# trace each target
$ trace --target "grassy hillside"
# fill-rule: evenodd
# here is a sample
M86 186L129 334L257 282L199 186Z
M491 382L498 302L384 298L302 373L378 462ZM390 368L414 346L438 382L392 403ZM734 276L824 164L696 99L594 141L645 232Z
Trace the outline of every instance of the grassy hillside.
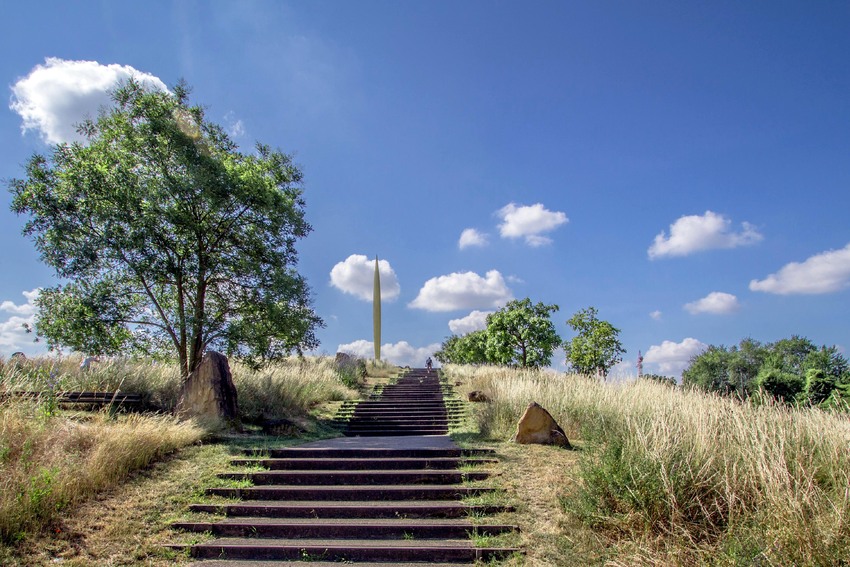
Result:
M475 418L484 437L504 441L514 433L515 424L529 402L536 401L549 410L579 447L577 465L561 469L557 495L564 526L576 521L603 537L612 550L607 561L624 565L838 565L850 555L850 422L847 414L746 403L648 381L607 384L578 376L487 367L448 366L444 370L450 382L462 382L461 391L482 390L493 402L476 405Z
M211 434L194 422L178 422L167 413L175 406L180 386L179 372L175 366L144 361L123 360L97 363L88 371L79 370L79 358L39 359L0 366L0 392L29 391L46 392L38 399L0 398L0 562L19 555L14 550L3 546L27 546L27 539L38 539L55 527L60 517L67 516L93 496L111 490L133 474L179 449L195 444ZM322 405L356 396L357 392L343 384L331 358L294 358L256 372L237 364L232 369L243 419L249 423L265 417L289 416L309 430L321 428L310 414L320 410ZM160 409L159 413L129 414L100 411L93 412L60 409L51 393L57 391L119 391L142 394L148 407ZM225 454L220 450L198 454Z

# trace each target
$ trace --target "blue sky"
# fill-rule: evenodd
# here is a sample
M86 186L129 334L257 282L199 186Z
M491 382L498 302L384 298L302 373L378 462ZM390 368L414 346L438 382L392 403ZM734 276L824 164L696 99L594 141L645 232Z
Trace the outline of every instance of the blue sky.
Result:
M2 9L0 80L5 82L8 102L0 112L0 179L20 178L26 158L71 133L68 126L96 108L108 86L131 71L170 86L185 78L212 120L226 126L247 152L257 140L293 154L305 173L306 212L315 232L300 243L299 269L311 283L317 312L326 320L320 352L371 351L371 304L362 298L370 257L384 260L384 355L395 362L417 364L449 334L474 329L486 313L516 297L560 305L555 321L564 339L572 336L565 322L577 310L592 305L619 329L628 355L619 371L633 373L638 350L645 354L645 370L677 375L690 357L708 344L734 344L746 336L767 342L799 333L818 343L850 348L850 4L843 2L247 2L91 2L6 3ZM0 354L39 352L19 326L32 316L31 292L55 281L20 231L23 220L9 211L9 192L0 191Z

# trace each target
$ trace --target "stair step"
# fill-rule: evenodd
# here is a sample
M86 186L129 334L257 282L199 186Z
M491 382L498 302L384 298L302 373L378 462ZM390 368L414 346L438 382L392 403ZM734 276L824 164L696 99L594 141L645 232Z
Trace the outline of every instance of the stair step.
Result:
M367 500L371 501L392 500L443 500L464 498L492 492L494 489L487 487L441 486L366 485L353 487L337 486L261 486L241 488L207 488L206 494L228 498L252 500L339 501Z
M344 502L312 501L288 502L260 501L246 501L230 504L195 504L190 507L191 511L223 515L232 517L307 518L362 518L366 519L387 518L464 518L474 515L478 516L513 511L511 507L488 505L466 505L456 500L398 501L357 501Z
M394 432L406 432L409 434L429 434L426 432L433 432L433 434L445 433L447 429L447 425L419 425L413 424L409 425L403 424L388 424L384 425L367 422L349 422L349 429L354 430L360 429L377 430L385 429L389 432L393 432L388 434L395 434Z
M443 457L479 456L492 456L496 454L492 449L428 448L395 449L373 448L354 449L350 448L323 448L291 447L276 449L247 449L242 452L246 455L258 455L273 458L334 458L338 459L353 458L420 458Z
M231 466L257 466L272 470L394 470L415 469L448 470L455 469L461 466L479 466L498 462L494 459L451 457L417 458L406 457L402 458L395 457L391 458L361 458L339 459L328 458L238 459L231 460Z
M247 538L221 538L206 543L190 546L190 555L195 558L227 559L284 560L361 561L389 561L394 563L406 561L431 562L435 561L462 562L487 561L507 557L519 550L512 548L475 548L468 539L417 540L349 540L331 543L325 540L303 540L269 539L255 540ZM182 552L188 546L168 546Z
M470 562L458 563L447 563L443 562L435 563L430 561L426 562L393 562L390 564L384 561L378 562L362 562L358 561L356 567L454 567L469 567ZM193 563L188 567L270 567L269 562L265 561L239 560L204 560L202 561ZM311 561L308 563L298 560L293 561L276 561L273 563L274 567L340 567L341 563L338 561Z
M472 481L485 480L490 476L488 472L482 471L465 472L453 471L403 470L372 470L366 471L334 470L330 471L312 470L301 471L285 470L272 470L274 471L220 473L217 477L232 480L250 480L255 485L266 485L283 486L306 485L320 486L333 485L449 485Z
M194 521L173 523L173 528L191 532L206 533L221 537L243 537L305 539L361 539L365 540L386 539L413 540L426 539L459 539L474 536L495 536L518 530L517 526L504 524L474 524L468 521L428 519L373 519L369 520L357 519L282 519L262 518L251 518L229 519L218 522Z
M418 436L427 435L446 434L448 431L446 427L441 429L429 429L407 430L377 429L368 429L349 431L343 432L346 437L371 437L394 436Z

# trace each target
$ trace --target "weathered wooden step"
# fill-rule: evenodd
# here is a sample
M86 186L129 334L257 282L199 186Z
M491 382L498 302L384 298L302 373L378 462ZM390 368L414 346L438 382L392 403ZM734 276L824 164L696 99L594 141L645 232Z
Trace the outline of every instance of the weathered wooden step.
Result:
M384 429L390 431L405 432L408 434L414 434L421 435L445 433L447 430L447 424L397 424L379 423L361 422L356 421L348 423L348 430L366 429L373 430L380 430Z
M299 471L287 470L274 470L259 472L238 472L220 473L217 477L232 480L250 480L255 486L268 485L289 486L302 485L315 486L338 485L417 485L421 484L442 485L458 484L464 482L484 480L491 475L485 471L462 472L445 470L441 471L417 470L334 470L330 471L314 470Z
M189 547L190 555L195 558L227 559L278 560L372 561L400 562L409 561L432 562L459 562L488 561L507 557L519 550L511 548L474 547L468 539L444 540L346 540L339 542L330 542L323 540L304 540L229 538L221 538L206 543L189 546L168 546L181 551Z
M460 563L432 562L393 562L390 564L384 561L378 562L366 562L358 561L356 567L403 567L469 567L469 562ZM239 560L203 560L189 565L189 567L270 567L269 562L265 561ZM310 561L309 563L299 560L293 561L276 561L273 563L274 567L340 567L341 563L338 561Z
M290 447L275 449L245 449L242 454L267 456L271 458L332 458L336 459L353 458L421 458L444 457L480 456L495 456L495 451L491 449L430 448L412 448L408 449L388 448L324 448Z
M468 521L449 519L369 519L276 519L260 517L254 518L227 519L217 522L197 521L179 522L172 524L172 528L193 532L207 533L221 537L247 537L301 539L361 539L365 540L384 539L455 539L479 536L496 536L518 530L517 526L505 524L474 524Z
M438 423L443 425L455 423L461 423L465 421L464 419L454 418L450 418L446 416L433 416L425 414L413 414L406 417L398 414L388 414L374 413L372 414L357 414L337 421L370 423L369 422L381 421L396 424L407 424ZM339 416L342 418L346 416Z
M189 506L192 511L236 517L308 518L363 518L367 519L386 518L462 518L513 511L512 507L491 505L468 505L456 500L428 500L426 501L360 501L340 502L318 501L285 502L263 501L243 501L238 503L218 504L196 504Z
M238 466L257 466L272 470L365 470L430 469L438 470L455 469L461 466L479 466L497 462L497 459L449 457L419 458L356 458L344 459L332 458L246 459L231 459L231 465Z
M343 486L323 486L261 486L238 488L208 488L205 493L226 498L254 500L279 500L344 501L367 500L371 501L392 500L442 500L459 499L484 494L495 490L487 487L449 486L434 486L372 485L347 487Z
M412 436L435 435L439 435L448 433L448 428L422 428L402 430L386 428L378 429L367 429L351 431L343 431L343 434L348 437L356 437L361 436L365 437L400 436Z

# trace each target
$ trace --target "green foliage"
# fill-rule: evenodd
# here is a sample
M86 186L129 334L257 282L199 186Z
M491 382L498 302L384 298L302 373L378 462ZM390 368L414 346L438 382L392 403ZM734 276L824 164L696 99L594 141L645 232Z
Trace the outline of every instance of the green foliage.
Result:
M486 330L478 330L462 336L453 335L444 340L440 349L434 354L435 358L443 364L483 364L488 362L486 355Z
M355 389L361 385L367 373L366 362L364 359L357 357L353 357L336 362L336 373L341 383L347 387Z
M825 374L821 368L809 368L806 373L805 385L804 389L805 399L812 404L818 405L826 401L836 388L836 377Z
M47 156L36 154L27 162L25 178L11 180L12 211L29 217L22 232L33 239L41 257L66 284L44 290L37 300L36 331L54 348L65 346L93 354L111 354L133 349L152 354L167 349L178 356L183 377L196 367L206 347L218 347L253 364L319 345L313 330L323 324L310 307L308 283L295 271L297 241L312 231L305 219L301 185L302 173L289 156L259 144L254 154L241 154L221 127L205 120L202 107L187 104L188 88L178 84L173 94L148 90L132 79L113 93L114 106L79 126L88 143L59 144Z
M541 302L532 304L530 299L511 300L505 307L487 316L486 341L486 357L488 361L501 365L517 366L523 368L536 368L549 365L554 351L559 345L561 341L550 318L550 314L559 310L558 305L546 305Z
M775 367L764 367L759 373L756 379L756 386L763 390L775 398L788 403L792 402L799 393L803 391L805 384L801 376Z
M558 310L558 305L532 304L531 299L513 300L500 310L487 316L487 329L472 332L462 336L452 335L445 340L434 356L443 364L491 364L532 368L536 368L549 365L554 351L561 341L550 318L550 313Z
M826 377L830 378L835 382L841 381L843 377L850 373L850 364L847 360L838 350L835 346L822 346L817 350L811 350L806 354L801 367L807 372L810 370L815 369L822 371Z
M564 344L567 363L577 373L586 375L607 376L609 369L622 360L622 355L626 352L618 338L620 331L608 322L597 318L597 308L590 307L577 312L566 322L578 335Z
M693 357L682 376L684 384L698 387L705 390L745 397L761 388L777 398L786 402L797 401L819 405L830 399L832 393L842 382L842 377L848 374L848 362L835 346L823 346L819 348L807 338L794 335L789 338L766 344L747 338L731 348L711 345L707 350ZM836 400L842 397L839 391Z
M788 339L782 339L769 346L769 353L766 358L765 365L780 369L786 372L801 375L805 372L805 361L810 354L817 351L817 347L807 338L794 335Z

